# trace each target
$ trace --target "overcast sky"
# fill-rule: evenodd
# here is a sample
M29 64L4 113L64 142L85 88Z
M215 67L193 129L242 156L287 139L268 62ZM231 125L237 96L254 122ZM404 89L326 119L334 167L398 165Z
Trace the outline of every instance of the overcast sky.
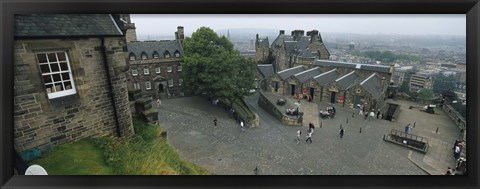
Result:
M177 26L184 26L185 35L189 36L200 27L205 26L209 27L216 31L224 29L243 28L260 28L280 30L285 30L287 35L291 31L297 29L308 31L315 29L321 32L349 33L366 34L402 34L409 35L413 34L430 35L466 35L466 16L463 14L409 15L352 15L327 14L321 15L260 15L222 15L214 14L216 15L160 14L131 14L131 20L135 23L137 35L172 35L176 30Z

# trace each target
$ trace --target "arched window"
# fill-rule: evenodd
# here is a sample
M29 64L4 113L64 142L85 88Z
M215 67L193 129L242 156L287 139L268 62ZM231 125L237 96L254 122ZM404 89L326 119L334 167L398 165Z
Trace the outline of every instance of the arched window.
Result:
M130 53L129 57L131 61L132 60L135 60L136 58L135 54L134 53Z
M144 52L143 51L141 57L143 60L147 59L147 54Z
M153 54L153 58L156 59L160 58L159 57L159 54L155 51Z
M180 52L179 51L175 51L174 55L175 55L176 58L179 58L180 56Z
M164 56L166 58L170 58L170 53L167 51L165 51Z

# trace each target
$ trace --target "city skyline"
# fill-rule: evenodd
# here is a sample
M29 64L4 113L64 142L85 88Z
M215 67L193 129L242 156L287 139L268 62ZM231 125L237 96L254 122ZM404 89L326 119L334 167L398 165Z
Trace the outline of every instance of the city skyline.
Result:
M305 15L240 15L236 14L228 15L210 15L204 14L200 15L184 14L180 15L164 14L131 14L131 20L136 26L137 35L170 35L175 31L177 26L183 26L185 31L185 36L190 36L192 32L203 26L209 27L215 31L231 29L258 29L285 30L287 34L291 31L298 29L307 31L312 30L317 30L323 33L341 33L364 34L384 34L407 35L445 35L466 36L466 16L463 14L439 14L421 15L417 14L405 15L391 14L393 15L371 15L367 14L337 15L332 14L324 15L315 14ZM160 22L161 27L156 23Z

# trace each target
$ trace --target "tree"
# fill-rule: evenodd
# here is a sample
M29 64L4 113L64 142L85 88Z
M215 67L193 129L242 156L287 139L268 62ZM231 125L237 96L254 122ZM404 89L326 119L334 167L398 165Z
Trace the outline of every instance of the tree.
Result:
M207 27L202 27L192 34L192 37L187 37L184 42L184 55L185 53L183 68L184 81L185 89L191 93L207 93L210 97L217 98L223 98L229 101L231 106L237 98L249 95L249 91L255 87L254 83L255 79L255 61L242 57L238 51L234 50L233 45L226 37L220 37L211 29Z
M418 93L418 97L422 99L430 99L434 97L434 95L433 90L429 89L421 89Z
M441 93L445 91L453 91L455 87L455 77L452 75L445 76L443 73L439 73L433 76L433 91L436 93Z
M399 88L400 93L401 92L405 92L406 94L409 90L409 82L407 81L403 81L403 82Z

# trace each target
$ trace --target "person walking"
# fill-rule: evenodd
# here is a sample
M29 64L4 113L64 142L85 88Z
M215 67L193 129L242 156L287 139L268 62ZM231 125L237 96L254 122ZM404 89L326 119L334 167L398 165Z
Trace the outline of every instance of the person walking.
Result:
M300 140L301 135L301 131L299 128L296 133L297 133L297 138L296 139L298 145Z
M159 99L157 99L157 106L160 106L161 104L161 100Z
M343 138L344 132L345 132L343 128L341 128L340 131L340 138Z
M244 129L244 125L242 120L240 123L241 130L243 133Z
M217 126L217 120L215 116L214 121L214 126Z
M307 136L306 142L310 141L311 144L312 142L312 138L311 140L312 133L311 132L307 132L306 138Z

